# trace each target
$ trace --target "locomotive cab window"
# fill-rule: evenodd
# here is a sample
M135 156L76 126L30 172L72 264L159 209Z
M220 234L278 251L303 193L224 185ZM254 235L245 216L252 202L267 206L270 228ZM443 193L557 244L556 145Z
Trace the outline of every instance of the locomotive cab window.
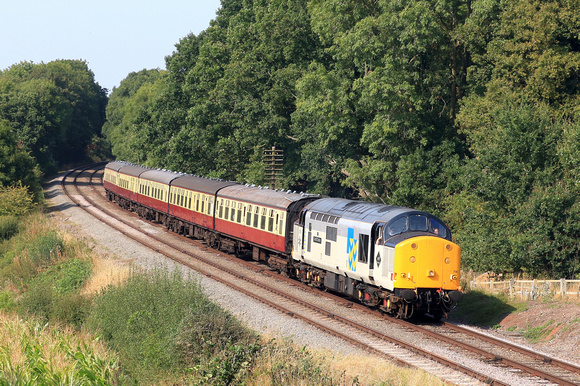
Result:
M430 220L429 218L430 228L430 232L441 237L446 238L447 236L447 232L445 226L438 221L432 218Z
M423 215L410 215L409 218L409 229L412 231L427 231L428 229L427 217Z
M387 233L389 236L393 236L407 231L407 219L406 217L402 217L387 225Z

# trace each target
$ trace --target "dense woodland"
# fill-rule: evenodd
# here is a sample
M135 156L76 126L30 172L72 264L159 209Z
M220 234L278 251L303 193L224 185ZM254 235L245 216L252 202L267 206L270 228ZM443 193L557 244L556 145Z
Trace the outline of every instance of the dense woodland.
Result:
M223 0L216 18L203 33L183 37L166 61L166 70L145 70L129 74L109 96L102 133L117 159L209 176L267 185L263 160L264 151L274 146L284 150L284 188L414 207L434 213L446 221L463 250L464 269L567 278L580 277L580 3L576 0L544 1L522 0ZM73 154L86 154L86 148L107 147L99 137L106 95L83 62L60 61L42 65L18 64L0 74L0 142L21 150L21 162L35 160L45 172L54 165L71 162ZM62 71L77 75L59 79ZM13 153L0 149L0 158ZM84 103L70 103L76 97Z

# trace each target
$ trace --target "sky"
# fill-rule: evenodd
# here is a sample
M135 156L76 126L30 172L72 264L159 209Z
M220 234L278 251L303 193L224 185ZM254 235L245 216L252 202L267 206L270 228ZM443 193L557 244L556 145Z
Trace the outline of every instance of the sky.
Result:
M147 69L165 69L165 57L172 53L180 39L191 33L196 35L208 28L220 5L220 0L92 0L3 0L0 9L0 70L5 70L14 64L25 61L39 63L62 59L84 60L95 75L95 80L102 87L112 91L129 73Z

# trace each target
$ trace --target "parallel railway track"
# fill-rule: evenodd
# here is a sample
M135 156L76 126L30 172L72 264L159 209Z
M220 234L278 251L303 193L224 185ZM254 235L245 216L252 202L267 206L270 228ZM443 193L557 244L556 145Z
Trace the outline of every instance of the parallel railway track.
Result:
M146 246L200 273L296 318L301 319L318 328L373 353L390 358L403 365L421 368L440 377L447 382L458 384L506 384L513 383L491 377L487 371L476 370L449 359L449 355L437 355L426 349L389 334L382 329L377 329L301 299L271 285L262 279L272 273L249 262L238 259L234 261L250 270L232 269L221 264L221 259L209 259L197 253L191 253L192 248L176 246L165 237L160 237L141 231L129 221L117 220L114 212L121 210L104 199L102 187L92 185L100 185L100 176L104 163L69 172L62 180L62 189L74 203L118 231ZM391 329L395 328L415 334L419 333L451 351L461 350L466 355L476 356L484 364L511 368L520 373L527 383L535 380L544 385L546 381L556 384L569 385L580 384L580 367L538 354L514 345L447 323L436 325L421 326L386 317L365 307L315 289L317 298L323 295L352 308L359 310L392 325ZM291 280L292 286L308 291L313 289ZM276 275L278 281L290 280ZM79 184L79 178L88 180ZM257 276L256 269L262 274Z

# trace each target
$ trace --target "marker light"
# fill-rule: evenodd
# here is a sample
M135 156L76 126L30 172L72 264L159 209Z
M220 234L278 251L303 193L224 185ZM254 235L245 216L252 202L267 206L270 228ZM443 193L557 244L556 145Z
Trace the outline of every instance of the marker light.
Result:
M427 276L431 277L435 276L435 274L434 270L429 270L427 274Z
M409 260L410 260L411 263L415 263L416 259L415 256L411 256Z
M446 259L445 257L445 262L446 264L450 264L450 260L451 261L449 257L447 257Z

